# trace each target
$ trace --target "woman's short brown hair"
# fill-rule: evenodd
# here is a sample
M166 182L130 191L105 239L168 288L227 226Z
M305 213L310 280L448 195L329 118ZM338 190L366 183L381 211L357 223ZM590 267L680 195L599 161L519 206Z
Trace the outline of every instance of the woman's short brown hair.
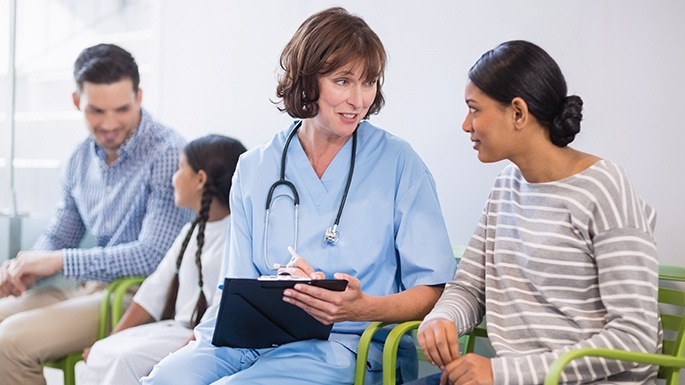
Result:
M321 76L325 76L350 63L360 63L364 71L362 75L365 81L377 80L376 96L365 117L379 112L385 102L382 93L383 76L386 63L386 52L379 38L364 20L339 7L333 7L315 14L304 21L281 53L280 65L284 72L280 77L276 92L277 96L282 99L283 105L279 110L286 111L291 117L303 119L314 117L318 114L319 85L318 81Z

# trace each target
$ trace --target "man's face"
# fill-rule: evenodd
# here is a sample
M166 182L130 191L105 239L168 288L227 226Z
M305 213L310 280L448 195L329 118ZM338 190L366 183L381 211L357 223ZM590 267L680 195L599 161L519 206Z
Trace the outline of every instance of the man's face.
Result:
M109 161L115 161L118 157L117 151L126 140L133 135L140 121L141 104L142 94L141 90L134 92L132 81L127 78L110 84L96 84L84 81L80 95L75 92L73 96L75 106L84 113L88 128L94 140L105 152Z

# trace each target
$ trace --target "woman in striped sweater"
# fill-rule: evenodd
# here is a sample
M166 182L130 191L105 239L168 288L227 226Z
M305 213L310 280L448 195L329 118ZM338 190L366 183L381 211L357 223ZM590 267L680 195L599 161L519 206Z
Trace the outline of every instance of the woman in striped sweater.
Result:
M659 351L661 343L657 304L658 262L654 237L655 211L638 196L623 169L612 162L568 147L580 129L582 101L577 95L567 96L566 82L556 62L540 47L526 41L509 41L484 54L471 69L465 91L468 112L462 127L469 136L481 162L495 162L506 159L512 162L497 177L476 230L464 254L454 280L447 285L435 308L423 321L418 334L419 343L429 361L440 367L443 372L422 383L460 384L541 384L549 366L561 353L578 348L613 348L644 352ZM573 361L562 375L565 383L654 383L657 368L596 358ZM457 339L486 319L488 335L496 354L492 359L471 353L460 358Z

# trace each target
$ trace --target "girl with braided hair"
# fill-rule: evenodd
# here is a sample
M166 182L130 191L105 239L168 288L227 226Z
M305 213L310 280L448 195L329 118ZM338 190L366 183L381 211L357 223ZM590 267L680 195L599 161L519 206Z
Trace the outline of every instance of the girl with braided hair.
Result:
M131 304L109 337L95 343L93 347L84 351L84 357L88 362L79 376L79 384L138 384L139 378L149 373L155 364L167 355L181 347L193 338L193 328L202 320L212 316L216 309L207 310L212 304L215 290L218 286L230 215L228 199L232 176L236 168L238 158L246 149L238 140L219 135L210 135L191 141L180 155L178 169L173 177L174 199L177 206L191 209L197 213L196 218L190 223L186 224L155 272L148 277L135 295Z

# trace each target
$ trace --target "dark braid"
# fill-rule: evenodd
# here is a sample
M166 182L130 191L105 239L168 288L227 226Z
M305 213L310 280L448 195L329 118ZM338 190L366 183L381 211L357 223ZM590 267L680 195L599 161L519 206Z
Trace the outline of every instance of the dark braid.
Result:
M201 256L205 238L204 233L209 214L210 205L214 196L216 196L216 190L208 181L205 185L203 191L200 211L198 214L198 231L196 239L197 243L197 249L195 257L195 263L197 267L199 279L198 283L200 290L199 296L195 308L191 317L192 322L190 326L194 327L198 325L208 307L206 297L203 291L204 284L203 280Z
M162 313L161 320L172 319L175 317L175 307L179 286L179 272L183 256L191 238L193 232L200 219L199 217L193 221L191 226L189 229L183 242L178 256L176 262L176 268L175 273L167 293L164 309Z
M208 307L208 302L203 290L204 286L201 257L205 239L205 227L209 218L211 203L215 199L222 205L228 206L228 196L231 186L231 180L237 166L238 158L246 149L238 140L220 135L208 135L188 143L184 149L184 153L189 166L196 172L204 171L207 177L203 189L200 210L187 233L176 261L176 271L169 288L161 320L174 318L179 287L179 272L184 255L196 227L198 230L196 238L197 246L195 261L198 270L200 294L191 317L191 328L198 325Z

